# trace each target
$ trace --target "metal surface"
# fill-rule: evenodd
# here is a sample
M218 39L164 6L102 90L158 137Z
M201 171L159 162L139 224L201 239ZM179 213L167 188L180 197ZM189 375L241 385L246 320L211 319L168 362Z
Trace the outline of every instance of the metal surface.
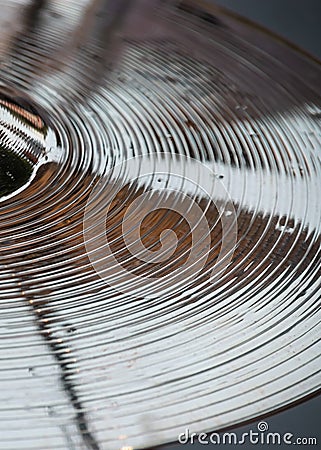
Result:
M0 200L0 411L1 449L115 449L127 446L146 447L175 440L187 426L192 431L213 430L242 422L294 402L320 389L320 171L321 126L320 65L274 37L222 11L191 2L165 7L161 4L135 3L122 17L113 9L105 11L106 2L4 2L1 54L0 129L1 158L29 165L28 179L21 177L21 186ZM4 181L15 175L6 169Z

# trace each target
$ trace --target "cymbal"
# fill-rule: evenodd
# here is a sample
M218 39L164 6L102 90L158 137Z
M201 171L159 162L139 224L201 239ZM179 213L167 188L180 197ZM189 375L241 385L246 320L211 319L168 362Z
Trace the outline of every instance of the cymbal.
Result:
M192 1L174 3L160 2L68 1L7 1L3 5L0 94L0 361L0 430L2 438L0 449L102 449L145 448L173 441L187 428L192 432L214 431L260 417L315 394L320 388L320 176L321 120L320 63L284 40L218 7Z

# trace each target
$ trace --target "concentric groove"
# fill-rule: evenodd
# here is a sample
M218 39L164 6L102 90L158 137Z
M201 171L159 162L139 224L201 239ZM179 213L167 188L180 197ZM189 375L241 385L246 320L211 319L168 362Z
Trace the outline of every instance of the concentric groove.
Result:
M188 427L191 432L212 431L261 416L320 390L320 295L321 95L315 82L321 76L321 67L268 36L220 12L215 16L186 6L137 19L135 8L124 23L121 58L102 42L100 32L84 31L90 3L53 1L22 4L13 0L8 11L20 26L7 29L1 56L2 74L0 97L0 146L32 162L32 176L8 197L0 198L0 385L0 449L118 449L126 446L147 447L173 441ZM119 62L111 71L111 55ZM94 25L103 12L92 18Z

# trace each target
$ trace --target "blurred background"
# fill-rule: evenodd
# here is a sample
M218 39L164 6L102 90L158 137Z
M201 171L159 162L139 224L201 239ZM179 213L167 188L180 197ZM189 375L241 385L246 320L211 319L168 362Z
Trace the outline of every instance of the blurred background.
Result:
M217 0L212 2L224 7L261 25L283 37L314 56L321 60L321 0L270 0L266 1L250 0ZM283 434L289 432L298 437L317 437L317 445L301 445L307 449L321 448L321 395L302 403L264 419L268 423L270 432L277 432ZM244 445L202 445L198 443L181 445L177 443L169 445L162 446L160 450L174 450L191 448L198 450L208 448L224 449L249 448L269 448L288 449L289 445L258 444L254 445L248 443ZM247 425L228 430L240 436L250 430L257 431L257 421Z
M266 1L248 0L219 0L211 2L225 7L245 17L262 25L280 35L321 59L321 30L320 26L321 12L321 4L320 0L270 0Z

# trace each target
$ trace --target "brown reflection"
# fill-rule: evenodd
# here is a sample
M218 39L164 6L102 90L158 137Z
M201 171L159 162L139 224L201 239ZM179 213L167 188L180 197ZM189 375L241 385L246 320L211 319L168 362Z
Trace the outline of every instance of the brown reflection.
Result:
M28 75L23 77L22 87L32 92L36 84L49 85L54 81L63 95L68 94L69 99L76 98L80 101L89 97L108 81L111 71L117 66L122 54L126 49L125 39L139 37L139 41L144 41L149 33L153 33L158 13L172 1L149 0L91 0L87 4L71 0L69 6L46 0L34 0L19 8L12 5L12 11L8 15L7 43L0 55L0 61L4 66L4 77L8 83L13 82L19 85L21 81L21 75L17 74L27 61Z
M3 248L2 254L8 263L15 264L19 259L19 252L23 249L33 260L28 262L46 277L47 265L58 264L74 270L80 275L83 271L91 275L90 280L97 278L89 263L84 245L83 228L84 209L91 193L93 178L79 173L82 178L82 184L77 183L77 177L70 180L67 175L59 180L60 190L57 190L55 179L58 167L54 162L40 166L37 176L31 185L22 193L17 196L14 203L4 203L5 212L15 218L15 226L25 226L29 223L25 217L16 215L23 201L25 212L29 212L28 198L30 198L30 207L33 208L33 203L37 198L40 203L32 218L38 224L37 236L43 243L50 244L50 251L38 249L23 236L10 239L7 246ZM304 271L319 250L320 237L313 236L313 230L302 226L301 221L286 216L257 212L234 204L237 215L238 240L234 255L222 284L229 280L229 272L236 279L237 289L264 273L264 285L268 285L271 281L269 277L276 279L285 275L288 270L298 275ZM157 264L141 262L131 254L126 245L122 225L126 214L131 205L144 191L143 187L132 185L123 187L108 207L108 214L106 220L106 236L114 255L128 270L151 277L161 278L184 265L192 244L190 227L187 221L176 212L161 208L151 213L147 211L141 224L139 234L145 247L153 251L159 250L161 245L160 238L162 231L169 229L173 230L178 239L178 244L174 253L166 260ZM214 204L208 205L208 199L199 199L198 204L205 213L206 221L211 231L211 250L201 275L197 279L198 284L208 279L208 269L214 265L220 250L222 231L218 210ZM45 193L45 198L51 198L50 209L41 209L41 198ZM156 191L149 198L151 205L157 205L159 200ZM177 196L169 194L168 198L174 206L177 201ZM291 232L286 232L279 226L287 225ZM219 281L213 288L222 286ZM245 274L246 266L252 266ZM1 225L1 231L5 232L6 228ZM63 276L58 274L57 281ZM68 191L68 197L62 194ZM47 204L44 198L43 208Z
M79 431L89 448L96 450L100 448L88 423L85 406L79 398L73 376L81 370L68 339L57 338L53 328L58 324L68 323L71 327L74 319L67 317L74 309L72 305L73 297L69 297L69 309L61 308L55 301L55 296L64 286L72 289L75 296L81 280L86 280L86 295L91 308L100 303L94 298L101 290L100 278L91 266L86 253L83 234L83 221L84 209L92 188L93 177L81 174L82 184L77 183L77 177L71 180L66 173L59 181L60 192L54 180L59 169L58 164L50 163L40 167L34 182L10 204L4 204L6 214L16 219L7 226L0 222L0 232L8 238L2 247L1 260L11 267L22 267L16 272L25 299L32 309L39 331L47 343L61 370L61 381L74 409ZM276 280L280 282L290 269L293 277L303 273L320 249L320 237L313 241L309 229L300 229L301 224L292 218L258 214L253 218L253 211L234 205L238 212L238 245L224 278L213 285L207 284L205 291L212 292L229 283L229 296L258 279L262 289ZM164 229L172 229L180 240L173 255L162 263L142 265L138 258L133 258L125 246L122 225L123 218L131 204L142 192L142 188L124 186L110 206L110 211L106 221L106 235L119 262L130 271L137 274L160 278L181 267L191 246L191 237L188 223L175 212L162 209L147 215L141 226L140 235L145 246L151 250L160 248L159 236ZM222 233L217 210L213 205L205 213L211 232L211 250L203 270L189 286L194 288L209 280L208 271L215 263L219 252ZM12 233L13 227L27 227L30 213L30 227L38 226L35 230L38 243L34 243L34 235L20 237ZM290 223L294 230L290 235L276 229L277 223ZM207 207L207 201L200 199L199 204L204 211ZM23 201L25 215L16 215ZM49 205L41 199L44 194L51 199ZM157 193L149 198L153 204L157 203ZM39 201L37 210L33 211L35 201ZM45 283L50 273L50 287ZM37 268L36 277L30 273ZM75 277L73 281L69 280L70 273ZM195 293L193 301L199 299ZM113 295L112 287L108 295ZM177 201L174 195L171 201Z
M33 127L39 130L43 129L44 127L44 123L42 119L37 115L27 110L16 104L11 101L5 100L0 99L0 105L4 106L6 108L20 119L24 120Z
M107 84L112 71L119 66L123 55L141 45L154 47L165 42L176 45L181 53L182 62L199 60L212 65L225 76L220 81L215 73L208 72L208 80L202 80L206 84L213 82L213 75L222 90L229 88L231 96L224 101L237 102L247 108L247 113L255 117L265 113L260 107L271 112L286 110L305 101L320 100L317 80L313 74L316 68L314 63L264 32L238 20L227 14L221 9L191 0L176 2L154 0L150 3L146 0L91 0L86 7L79 2L71 1L69 8L44 0L35 0L9 17L9 25L6 30L8 43L0 57L3 65L3 75L6 82L22 83L23 89L32 91L36 83L44 87L55 84L63 97L80 101L89 97ZM218 105L224 112L230 105ZM271 80L267 90L264 78ZM284 89L289 91L289 95L284 95ZM172 58L169 52L168 65ZM261 48L267 51L263 56ZM221 51L220 45L227 50ZM294 95L295 90L300 94Z

